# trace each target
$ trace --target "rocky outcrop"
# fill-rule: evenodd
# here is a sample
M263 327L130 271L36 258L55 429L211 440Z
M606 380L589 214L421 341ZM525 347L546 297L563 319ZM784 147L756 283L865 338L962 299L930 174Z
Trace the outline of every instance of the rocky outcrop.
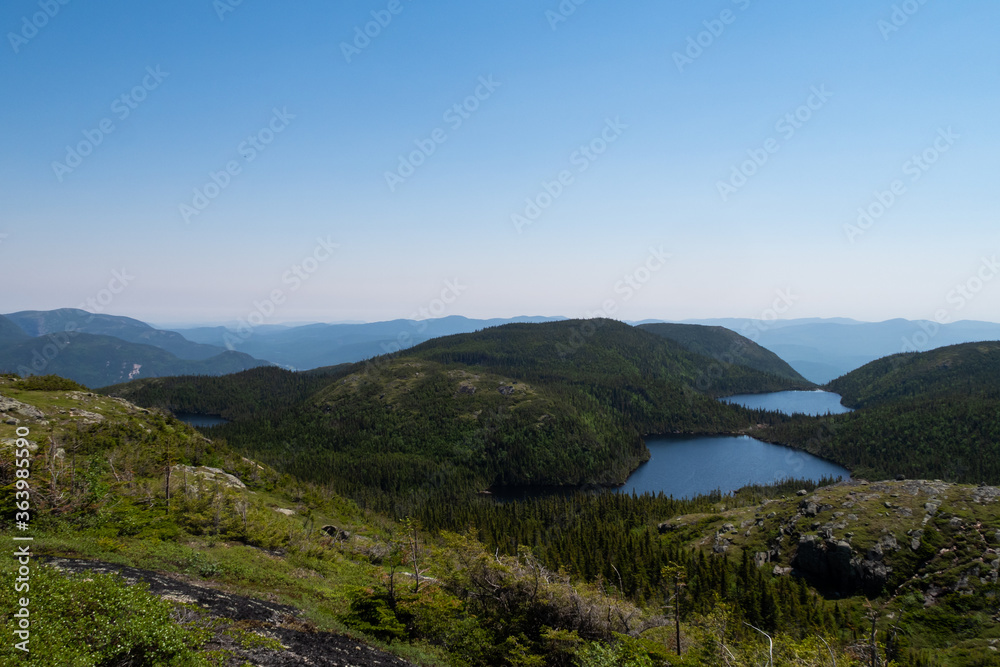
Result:
M820 587L829 587L843 593L852 593L860 590L870 594L877 594L886 584L892 569L882 561L885 551L899 549L894 537L890 535L884 537L863 556L857 553L849 542L842 540L824 539L817 535L804 535L799 538L796 554L792 563L801 573L817 580Z
M182 465L174 465L171 469L171 475L170 486L172 491L183 489L186 493L197 495L201 487L207 490L213 489L218 485L228 488L245 489L245 484L235 476L217 468L203 466L197 467Z
M0 395L0 413L8 413L8 420L12 418L9 413L15 413L30 419L44 419L45 416L43 412L33 406L21 402L11 398Z

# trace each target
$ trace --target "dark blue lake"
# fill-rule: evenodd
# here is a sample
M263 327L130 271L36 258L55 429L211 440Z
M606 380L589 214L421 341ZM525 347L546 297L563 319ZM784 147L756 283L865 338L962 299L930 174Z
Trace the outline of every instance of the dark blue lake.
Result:
M178 419L194 427L209 427L229 423L229 421L218 416L179 412L174 414Z
M800 413L810 415L841 414L852 410L841 404L841 396L836 393L818 390L813 391L787 391L759 394L747 394L730 396L718 399L725 402L737 404L752 409L763 409L777 411L787 414Z
M798 450L763 442L747 436L662 436L648 438L646 443L651 453L651 459L639 467L617 491L623 493L664 493L681 499L720 490L724 493L752 484L771 484L789 478L818 480L824 477L851 477L845 468Z
M849 479L850 474L847 469L799 450L763 442L748 436L651 436L645 441L652 457L630 475L624 485L615 490L621 493L663 493L678 498L686 498L719 490L726 493L751 484L772 484L788 478L818 480L824 477ZM822 391L785 391L772 393L740 395L719 399L751 408L761 408L783 412L787 414L802 413L811 415L838 414L851 411L840 403L840 394ZM536 489L496 490L495 497L501 501L548 494L557 491Z

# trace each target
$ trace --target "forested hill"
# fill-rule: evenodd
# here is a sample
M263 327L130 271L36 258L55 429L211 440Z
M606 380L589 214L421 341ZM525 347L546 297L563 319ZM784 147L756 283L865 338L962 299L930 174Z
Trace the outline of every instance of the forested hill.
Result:
M163 409L173 413L190 413L219 416L231 421L245 421L267 416L272 418L299 406L310 396L329 384L332 378L341 374L350 364L320 368L304 372L293 372L273 366L264 366L224 376L180 376L142 379L101 388L101 393L120 397L144 406Z
M242 450L300 477L331 484L337 491L385 503L409 490L468 492L494 485L568 485L621 482L648 454L641 439L643 434L673 432L717 433L739 431L765 418L759 414L713 400L715 396L742 392L782 390L796 386L793 381L742 366L727 364L690 352L672 341L609 319L508 325L436 339L399 353L333 370L329 378L305 377L268 369L222 378L192 378L157 381L115 388L112 392L139 403L235 417L237 421L216 431ZM262 410L249 415L247 407L266 395ZM301 397L318 384L326 385L304 402Z
M790 379L807 387L814 386L777 355L747 338L725 327L690 324L666 323L641 324L637 328L671 339L690 351L719 360L746 366L767 373Z
M461 334L434 339L406 351L407 355L447 363L463 363L537 379L554 378L573 381L605 383L613 378L639 383L663 380L680 383L713 397L742 393L776 391L814 386L799 376L792 378L780 373L756 369L737 358L733 364L719 360L711 355L719 349L719 336L709 328L692 325L676 325L690 329L683 337L687 342L679 342L641 327L632 327L614 320L594 319L590 320L572 320L535 324L512 324L489 328L472 334ZM705 349L708 355L692 351L693 346ZM732 335L748 344L754 344L736 333Z
M959 344L926 352L897 355L877 360L830 383L826 387L843 395L845 404L859 407L854 412L833 417L792 419L763 429L762 437L779 443L795 445L849 467L855 475L872 479L882 479L900 474L910 478L936 478L950 481L1000 483L1000 342Z
M1000 392L1000 341L959 344L919 353L897 354L877 360L830 382L827 388L842 395L844 404L855 408L880 405L904 399L929 398L966 395L988 395L997 396Z

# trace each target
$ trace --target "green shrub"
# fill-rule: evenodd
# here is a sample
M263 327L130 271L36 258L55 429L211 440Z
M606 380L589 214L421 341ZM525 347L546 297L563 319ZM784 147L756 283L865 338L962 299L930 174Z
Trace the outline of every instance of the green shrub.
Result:
M17 664L50 667L87 667L101 665L129 665L133 667L198 666L209 664L196 652L199 647L198 633L192 628L179 625L172 619L172 604L149 593L145 584L130 585L116 575L89 573L85 575L65 575L48 567L32 565L29 591L16 593L13 586L0 586L0 606L4 611L0 619L3 635L10 640L20 620L13 616L14 610L20 609L19 599L26 596L29 601L29 650ZM17 562L6 556L2 561L6 572L16 571Z
M343 621L347 626L370 636L389 642L393 640L402 639L406 636L406 628L397 618L387 601L387 594L370 589L357 590L351 597L349 612L343 617Z
M34 375L17 380L12 383L12 387L19 390L36 391L89 391L88 388L72 380L55 375Z

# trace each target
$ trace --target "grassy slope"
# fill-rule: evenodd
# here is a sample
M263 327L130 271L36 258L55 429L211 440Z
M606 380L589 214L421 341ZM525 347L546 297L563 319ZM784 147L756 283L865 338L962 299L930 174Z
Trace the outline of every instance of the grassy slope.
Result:
M812 388L814 385L803 377L777 355L743 336L721 326L710 326L668 323L640 324L638 328L673 340L692 352L715 359L744 366L801 383L801 388Z
M41 420L10 411L30 432L29 441L39 445L32 466L32 534L34 555L87 558L163 572L194 583L280 602L298 608L314 627L361 636L342 623L352 592L381 583L382 569L372 555L394 530L391 522L362 512L352 503L336 497L324 496L237 455L221 443L213 443L186 425L118 399L76 390L26 391L9 378L0 377L0 394L42 410ZM246 482L247 492L216 489L201 499L175 486L171 512L164 512L162 460L168 451L174 463L221 467ZM13 511L10 462L16 426L2 422L0 426L0 530L8 532ZM396 653L424 664L438 664L443 654L436 649L402 645L395 648ZM237 637L264 631L251 626L206 621L214 632L227 632ZM354 536L337 547L318 527L329 524L349 530ZM49 481L55 473L60 502L54 507ZM246 525L236 509L239 502L248 503ZM205 641L204 628L186 639L197 644ZM49 441L65 452L52 459ZM221 523L215 524L213 506L222 507ZM202 653L215 661L226 656L203 649ZM36 645L34 651L44 658L45 649ZM274 511L276 507L292 512L291 516ZM264 636L250 642L266 643Z

